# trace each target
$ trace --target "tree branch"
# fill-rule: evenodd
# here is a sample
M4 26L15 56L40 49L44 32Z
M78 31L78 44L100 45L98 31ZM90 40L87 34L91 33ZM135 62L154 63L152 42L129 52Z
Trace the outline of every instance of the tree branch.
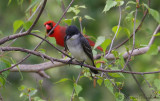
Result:
M55 61L67 64L68 62L68 60L62 60L54 58L51 57L46 55L39 52L34 51L26 49L14 47L0 47L0 50L3 51L21 51L23 52L32 54L40 57L44 57L46 59ZM116 73L118 72L132 74L140 74L138 75L149 74L160 73L160 71L146 72L133 72L129 71L115 70L105 70L100 68L96 68L92 66L84 64L83 65L84 67L90 68L95 70L105 72ZM148 51L149 47L146 47L141 49L137 49L134 51L133 52L132 56L133 55L134 55L142 54ZM70 64L78 65L82 65L78 62L71 62ZM4 69L0 71L1 74L2 72L7 70L9 69ZM160 47L158 47L158 51L160 51ZM125 56L127 56L126 54ZM127 53L128 55L128 52ZM134 53L135 51L135 54Z

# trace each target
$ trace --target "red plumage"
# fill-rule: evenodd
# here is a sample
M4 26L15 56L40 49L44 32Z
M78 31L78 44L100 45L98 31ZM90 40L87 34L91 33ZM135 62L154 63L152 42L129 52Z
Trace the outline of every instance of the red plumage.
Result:
M64 40L66 33L66 28L68 27L61 26L59 24L49 36L50 37L55 37L56 41L57 44L63 47L64 47ZM56 25L56 23L50 20L50 21L45 22L44 25L45 25L47 34L49 33L52 28ZM91 40L89 38L89 36L85 35L84 36L88 41L91 46L94 46L96 44ZM100 47L97 47L97 49L101 50L102 51L104 50Z

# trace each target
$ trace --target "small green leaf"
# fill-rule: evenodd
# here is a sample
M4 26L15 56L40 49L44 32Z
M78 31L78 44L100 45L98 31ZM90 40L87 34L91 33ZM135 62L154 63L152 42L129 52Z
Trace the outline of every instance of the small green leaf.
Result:
M23 25L23 28L26 30L28 30L32 24L32 22L28 21L29 22L25 22Z
M160 32L155 35L153 36L160 36Z
M82 97L79 97L79 101L84 101L86 100Z
M83 29L83 34L85 34L86 33L85 26Z
M12 32L14 33L25 23L21 20L16 20L15 22L14 20L13 27L14 31Z
M116 3L117 1L117 6L122 6L124 3L124 1L121 1L117 0Z
M117 2L112 0L107 0L106 3L105 8L104 6L103 12L105 12L105 13L111 9L113 7L117 5Z
M64 82L70 80L67 78L62 78L62 79L56 82L55 83L55 84Z
M87 15L85 15L84 18L90 20L96 20L91 17Z
M126 5L126 6L130 4L136 4L136 2L132 1L128 1Z
M26 12L29 11L30 7L31 8L39 2L41 0L32 0L32 1L30 5L27 9Z
M13 0L9 0L8 3L8 7L12 1Z
M3 35L3 33L0 29L0 35Z
M86 6L85 5L81 5L81 6L78 7L80 8L86 8Z
M37 93L37 89L32 89L29 93L30 96L32 96L36 94Z
M64 19L63 21L69 25L71 25L72 21L72 19Z
M103 81L102 79L98 79L97 82L99 85L100 87Z
M105 88L106 86L113 95L114 93L113 92L113 88L112 84L109 79L105 79L104 82Z
M105 37L103 36L99 36L96 41L94 48L94 49L100 45L105 41Z
M121 92L117 92L115 93L116 101L124 101L124 94L120 93Z
M8 75L9 75L9 71L5 71L1 73L0 78L0 87L4 86ZM2 59L0 59L0 70L7 69L5 68L11 67L11 65L9 61Z
M81 92L79 91L82 91L82 87L79 85L75 83L74 84L74 88L77 95Z
M128 97L130 98L130 101L137 101L139 100L132 96Z
M49 42L50 42L56 46L57 44L56 43L56 39L52 37L47 37L49 38Z
M30 32L35 33L40 33L40 31L38 30L33 30Z
M160 17L159 12L155 10L150 8L149 11L149 12L158 23L160 24Z
M158 46L154 44L152 44L147 52L147 54L152 55L157 55L158 53Z
M24 85L20 85L22 86L18 87L19 92L20 91L24 91L27 87Z
M110 45L111 41L110 39L106 39L101 45L102 48L105 55L105 52L108 46Z
M154 82L154 86L158 89L156 90L160 90L160 80L159 79L155 79Z

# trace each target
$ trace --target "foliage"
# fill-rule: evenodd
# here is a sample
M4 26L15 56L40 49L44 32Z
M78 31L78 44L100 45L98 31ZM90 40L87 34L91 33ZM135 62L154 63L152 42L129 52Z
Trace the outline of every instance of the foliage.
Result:
M91 0L93 1L85 0L75 0L67 12L66 17L62 19L60 25L66 24L70 25L74 24L82 27L79 27L84 34L90 35L89 37L95 41L95 45L93 48L93 55L101 54L101 57L94 61L97 68L112 71L116 70L121 72L101 72L98 74L91 74L89 69L83 66L80 73L80 66L67 65L47 70L44 69L46 74L47 74L52 78L48 79L41 78L45 74L41 74L42 71L37 71L33 73L29 73L33 68L25 73L20 70L19 66L14 68L18 68L17 74L12 71L13 70L1 71L8 68L12 65L18 63L17 61L22 60L26 55L26 53L10 51L10 52L1 51L0 56L0 77L0 97L6 101L10 101L12 100L17 101L21 100L26 101L62 101L71 99L74 101L107 101L113 101L111 100L119 101L123 101L127 100L136 101L142 100L147 98L158 100L160 99L159 73L155 74L143 74L135 75L140 85L132 78L133 74L125 74L122 69L126 65L126 60L124 57L125 53L131 55L128 51L132 49L133 43L131 36L133 32L133 26L136 25L135 48L139 48L146 47L152 36L156 37L153 43L149 48L147 52L141 53L145 55L136 54L139 56L131 56L128 63L135 72L144 72L159 71L160 60L159 47L159 37L160 33L153 35L151 34L155 31L156 25L160 24L160 9L159 5L160 1L151 1L152 5L148 5L146 0L139 1L137 0L109 0L103 1ZM37 14L39 11L38 7L42 7L43 0L31 0L27 1L23 0L9 0L1 2L0 7L2 7L0 18L2 19L0 27L0 39L8 36L27 31L32 25L36 18ZM45 9L40 17L40 18L31 32L44 37L46 33L43 23L50 20L58 21L63 13L63 3L67 7L70 1L60 0L48 0ZM10 46L33 50L37 44L42 40L31 35L27 36L18 37L17 40ZM44 41L36 51L40 54L44 54L57 59L62 59L62 53L58 51L46 43ZM42 55L38 57L32 56L20 64L26 65L27 64L39 64L47 61ZM115 49L110 52L115 59L107 60L104 55L108 53L108 48ZM56 40L52 37L47 37L47 40L57 47L63 50L63 48L56 45ZM124 45L117 49L113 48L116 46L127 38L131 38ZM121 23L118 28L119 12L120 7L122 18ZM101 51L95 49L100 46L103 50ZM136 8L138 11L137 19L135 16ZM140 87L146 95L144 96L140 91ZM3 47L7 47L8 43L2 44ZM113 36L116 35L115 41L113 43ZM124 69L129 72L130 70L128 67ZM144 16L146 13L148 9L148 13L147 17ZM10 12L18 11L14 14ZM56 60L51 62L56 64ZM33 13L33 16L30 20L30 18ZM143 24L139 26L140 22ZM114 47L111 47L112 43Z

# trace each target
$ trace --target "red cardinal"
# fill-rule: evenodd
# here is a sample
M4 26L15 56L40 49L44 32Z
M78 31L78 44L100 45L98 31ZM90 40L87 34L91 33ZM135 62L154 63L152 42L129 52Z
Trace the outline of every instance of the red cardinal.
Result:
M50 37L55 37L56 41L57 44L63 47L64 47L64 39L66 35L66 29L67 27L62 26L58 25L49 36ZM48 21L43 24L45 25L47 34L49 33L52 28L56 25L56 23L52 21ZM96 44L88 38L90 37L86 35L85 35L84 36L88 41L91 46L94 46ZM102 51L103 49L100 47L98 47L96 48Z

